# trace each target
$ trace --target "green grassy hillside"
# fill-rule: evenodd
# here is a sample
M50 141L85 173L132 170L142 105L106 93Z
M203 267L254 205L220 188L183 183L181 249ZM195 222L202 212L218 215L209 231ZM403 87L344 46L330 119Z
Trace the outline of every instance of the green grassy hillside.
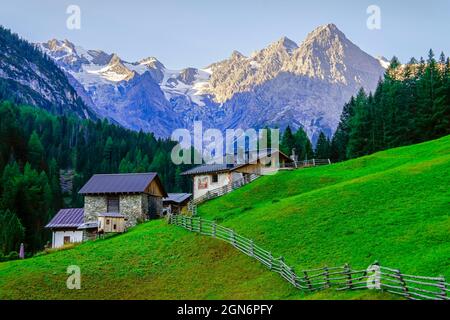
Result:
M370 156L330 166L283 172L258 179L253 183L226 196L209 202L199 207L199 212L204 218L213 219L232 228L277 255L284 255L286 262L297 269L339 265L349 262L354 268L364 268L377 259L384 265L399 268L404 272L428 275L445 275L450 279L450 136L428 143L386 151ZM141 225L120 236L81 244L75 248L25 260L0 263L0 299L20 298L25 299L77 299L82 298L113 299L252 299L317 299L392 298L372 291L346 292L326 291L313 294L303 294L258 263L221 241L190 233L160 220ZM70 265L80 265L82 274L82 290L66 290L66 268Z
M262 177L253 183L226 196L209 202L199 208L199 213L204 217L221 223L254 240L263 247L284 256L288 262L297 269L341 265L347 262L358 268L364 268L377 259L383 265L398 268L408 273L428 275L445 275L450 279L450 135L441 139L417 145L389 150L365 157L329 166L279 173L274 176Z

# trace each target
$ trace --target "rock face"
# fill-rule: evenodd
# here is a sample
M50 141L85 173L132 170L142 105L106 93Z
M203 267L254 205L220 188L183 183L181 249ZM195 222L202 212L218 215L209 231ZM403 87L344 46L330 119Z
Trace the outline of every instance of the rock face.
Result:
M331 136L338 123L343 104L362 87L372 92L385 70L379 61L356 47L333 23L316 28L300 45L285 37L248 57L235 50L228 59L212 64L204 69L187 68L182 70L169 70L153 56L130 64L116 55L110 55L101 51L85 50L66 41L51 40L41 46L57 63L80 84L74 86L87 105L91 105L98 115L109 118L126 127L154 132L158 136L167 137L174 129L183 127L191 128L194 120L202 120L204 127L217 128L224 130L228 128L260 128L266 126L276 126L282 129L289 125L295 128L303 127L314 142L321 130Z
M52 61L32 45L21 39L16 35L7 30L0 27L0 99L8 99L20 103L28 104L40 107L59 115L66 114L75 114L82 118L91 118L95 120L96 116L82 100L63 71ZM66 49L70 50L69 45ZM76 64L82 62L73 62Z

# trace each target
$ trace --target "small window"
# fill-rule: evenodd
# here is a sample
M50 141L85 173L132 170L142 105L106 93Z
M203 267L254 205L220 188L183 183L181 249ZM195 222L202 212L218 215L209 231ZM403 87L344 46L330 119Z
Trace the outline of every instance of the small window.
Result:
M106 225L109 225L110 224L110 220L108 219L106 219Z
M113 226L114 231L115 230L117 229L117 225L115 223Z
M64 236L63 240L64 244L67 244L71 242L71 240L70 236Z
M213 174L211 180L212 178L212 183L218 183L218 175L217 174Z
M199 190L203 189L207 189L208 187L208 177L202 177L198 178L198 188Z
M110 213L119 213L120 208L119 205L120 201L119 200L119 196L109 196L107 199L107 212Z

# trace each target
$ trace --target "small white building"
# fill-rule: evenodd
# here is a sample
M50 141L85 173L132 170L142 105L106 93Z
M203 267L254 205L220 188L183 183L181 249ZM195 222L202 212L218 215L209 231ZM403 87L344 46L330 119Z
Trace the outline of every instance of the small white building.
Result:
M61 209L45 227L52 230L52 248L58 248L70 243L75 243L83 241L83 230L79 229L83 225L84 221L84 210L79 208L73 209Z
M181 175L192 176L193 182L193 200L197 199L205 195L209 192L213 192L227 186L232 186L236 187L236 184L245 184L246 179L253 175L263 175L271 173L286 165L288 163L292 162L292 159L280 151L275 149L264 149L257 152L246 153L244 160L239 162L235 160L230 164L209 164L201 165L182 173ZM224 162L226 162L229 156L226 155Z

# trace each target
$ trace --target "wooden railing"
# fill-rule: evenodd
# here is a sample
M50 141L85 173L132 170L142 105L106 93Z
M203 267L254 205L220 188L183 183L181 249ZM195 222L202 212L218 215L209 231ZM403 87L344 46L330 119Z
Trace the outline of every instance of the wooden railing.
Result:
M244 177L240 179L236 180L231 183L221 187L211 190L207 191L207 193L202 196L195 199L191 201L193 205L197 205L204 202L221 196L226 194L247 184L255 180L260 176L256 174L251 174L249 175Z
M280 167L281 169L286 168L293 168L293 169L297 168L301 168L326 165L332 164L331 163L330 159L309 159L311 160L295 161L290 163L286 163L284 164Z
M167 217L169 223L182 227L187 230L222 240L233 245L236 249L257 260L271 270L277 273L284 279L297 288L304 291L310 292L333 287L340 290L379 289L413 300L449 300L450 285L446 283L444 277L428 277L403 274L398 270L381 266L376 262L364 270L354 270L348 264L337 267L328 267L306 270L296 273L292 267L285 263L283 257L274 257L272 252L266 250L257 245L251 240L238 234L233 230L204 219L179 215Z

